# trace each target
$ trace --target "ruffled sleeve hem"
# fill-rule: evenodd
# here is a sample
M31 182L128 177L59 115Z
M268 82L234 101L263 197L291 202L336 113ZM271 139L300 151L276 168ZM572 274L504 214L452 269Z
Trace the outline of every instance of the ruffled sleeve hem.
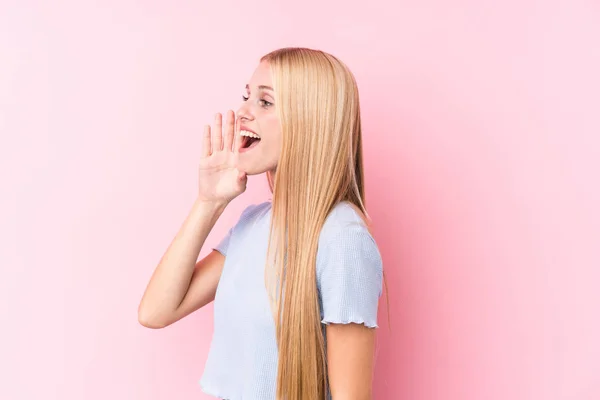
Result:
M369 328L377 328L379 327L375 321L370 320L366 320L362 318L358 317L340 319L336 318L322 318L321 323L325 325L336 324L351 324L349 323L361 324Z

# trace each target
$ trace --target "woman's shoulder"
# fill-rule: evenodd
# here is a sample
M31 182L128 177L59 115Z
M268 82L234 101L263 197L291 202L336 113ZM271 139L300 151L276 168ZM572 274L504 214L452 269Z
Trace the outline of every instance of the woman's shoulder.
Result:
M350 322L363 323L367 326L376 327L377 303L382 290L383 262L377 245L369 230L366 219L358 208L346 202L336 205L326 220L319 241L316 264L317 285L322 301L322 323L346 323Z
M230 234L237 236L244 233L253 228L260 219L270 210L271 203L270 201L266 201L261 203L253 203L246 206L242 211L235 225L231 229Z
M321 231L319 239L319 247L323 247L336 241L343 240L344 235L352 232L359 233L361 237L374 241L368 220L364 214L357 206L346 201L342 201L335 205L327 217Z
M254 203L249 205L243 210L241 214L240 219L246 221L251 220L257 217L262 215L270 210L272 203L271 201L266 201L261 203Z

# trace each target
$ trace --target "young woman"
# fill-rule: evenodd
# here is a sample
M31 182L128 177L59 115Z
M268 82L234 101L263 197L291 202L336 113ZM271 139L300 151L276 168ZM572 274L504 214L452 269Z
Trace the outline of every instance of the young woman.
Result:
M361 127L358 90L353 75L339 59L325 52L303 48L283 48L264 55L252 76L236 118L232 110L228 112L223 133L221 114L216 116L213 128L205 126L199 173L199 193L191 211L152 275L139 307L139 320L144 326L162 329L214 300L214 333L208 357L200 384L206 393L228 400L333 400L371 399L378 303L382 292L383 270L381 255L369 229L369 218L365 206ZM200 251L208 234L229 202L246 190L247 176L266 173L273 200L247 206L237 222L211 253L196 263Z

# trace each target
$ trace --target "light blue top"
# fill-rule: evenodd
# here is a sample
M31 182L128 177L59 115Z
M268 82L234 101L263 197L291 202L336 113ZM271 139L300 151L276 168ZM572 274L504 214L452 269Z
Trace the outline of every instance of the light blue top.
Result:
M275 400L277 369L277 350L275 326L264 281L264 274L271 216L272 202L250 205L243 211L238 221L214 249L226 256L225 262L214 300L214 332L204 371L199 383L206 394L229 400ZM362 323L371 328L377 328L378 301L382 292L383 270L381 255L375 242L361 218L349 203L342 202L337 204L327 218L320 234L316 261L317 283L323 328L330 323Z

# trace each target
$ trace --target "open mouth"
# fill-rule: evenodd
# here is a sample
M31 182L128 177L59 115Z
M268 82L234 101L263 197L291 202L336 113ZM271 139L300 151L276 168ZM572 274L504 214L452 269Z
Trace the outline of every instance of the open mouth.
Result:
M242 144L242 148L246 149L249 148L255 147L260 141L260 139L246 136L243 139Z
M241 130L242 138L242 142L239 151L242 152L246 151L255 147L258 145L261 139L258 135L253 132L245 130Z

